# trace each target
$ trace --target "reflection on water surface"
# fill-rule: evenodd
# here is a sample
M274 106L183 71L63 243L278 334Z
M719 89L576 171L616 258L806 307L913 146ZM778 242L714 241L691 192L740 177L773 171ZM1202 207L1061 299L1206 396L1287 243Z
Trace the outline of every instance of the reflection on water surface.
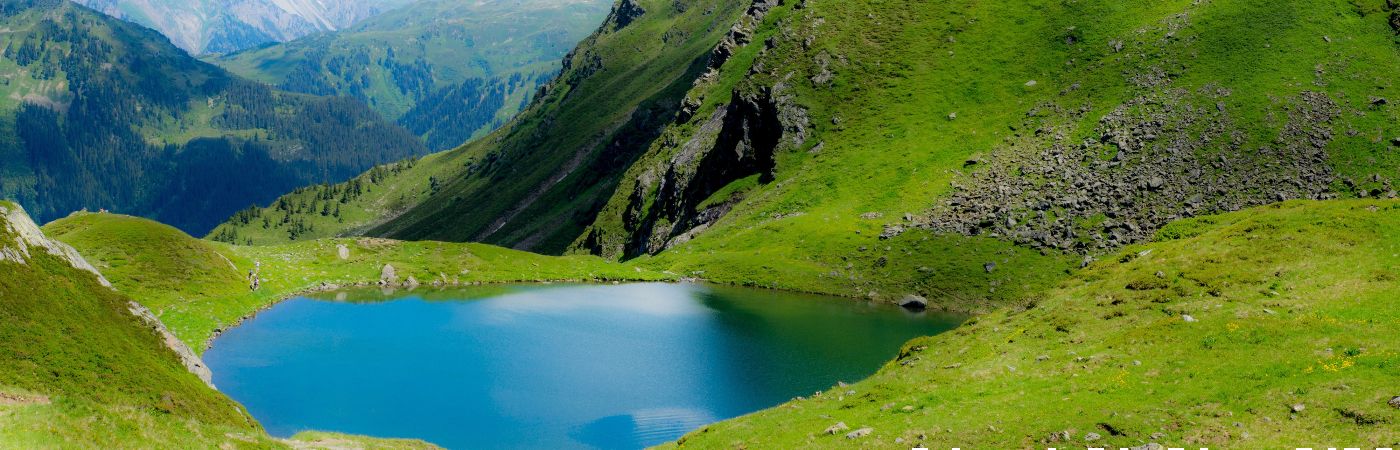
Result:
M272 435L285 437L307 428L386 437L415 437L454 449L637 449L672 440L700 426L778 404L793 397L868 376L891 358L908 338L950 330L967 317L959 314L908 311L895 307L848 299L715 285L646 283L617 285L568 284L492 285L433 290L360 289L325 293L289 300L224 333L203 356L221 390L245 405Z

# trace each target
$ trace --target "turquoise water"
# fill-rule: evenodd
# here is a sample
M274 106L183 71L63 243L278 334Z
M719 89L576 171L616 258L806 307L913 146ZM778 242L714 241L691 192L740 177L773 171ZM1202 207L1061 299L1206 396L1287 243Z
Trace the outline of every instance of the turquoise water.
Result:
M204 354L219 389L238 401L274 436L285 437L309 429L426 440L450 449L637 449L669 441L706 424L744 414L874 374L909 338L943 332L960 324L968 316L945 313L919 313L858 300L704 284L645 283L616 285L568 284L503 285L416 291L358 290L326 293L285 301L221 335Z

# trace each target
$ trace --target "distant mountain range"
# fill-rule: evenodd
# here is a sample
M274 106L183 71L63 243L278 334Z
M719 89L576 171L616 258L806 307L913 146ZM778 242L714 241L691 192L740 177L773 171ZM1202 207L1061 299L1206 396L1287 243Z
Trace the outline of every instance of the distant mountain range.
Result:
M358 98L390 120L394 120L424 138L432 151L453 148L510 120L540 86L558 71L560 59L603 20L611 3L600 0L423 0L370 18L339 31L318 33L281 44L270 44L222 56L215 55L203 58L239 74L289 91L320 95L343 95Z
M231 52L269 42L287 41L316 32L341 29L379 13L408 4L411 0L96 0L74 0L77 2L112 16L131 21L159 31L170 39L172 43L192 54Z
M285 92L242 78L188 56L152 30L61 0L17 0L0 3L0 50L0 196L20 203L37 221L48 221L84 208L150 217L200 236L234 212L254 203L265 203L298 186L330 180L342 180L378 164L426 154L422 141L403 128L388 122L357 100Z

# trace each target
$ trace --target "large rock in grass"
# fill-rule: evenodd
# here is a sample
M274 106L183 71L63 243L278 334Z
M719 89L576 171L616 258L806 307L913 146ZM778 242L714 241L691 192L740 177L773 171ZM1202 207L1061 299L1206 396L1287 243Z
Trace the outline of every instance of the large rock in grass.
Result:
M347 246L343 244L337 244L337 253L339 258L343 260L348 259L349 255L349 250Z
M391 264L386 264L381 271L381 281L389 283L393 283L397 281L397 276L394 268Z
M899 303L900 306L910 309L918 310L926 308L928 304L927 299L921 296L913 294L906 294Z

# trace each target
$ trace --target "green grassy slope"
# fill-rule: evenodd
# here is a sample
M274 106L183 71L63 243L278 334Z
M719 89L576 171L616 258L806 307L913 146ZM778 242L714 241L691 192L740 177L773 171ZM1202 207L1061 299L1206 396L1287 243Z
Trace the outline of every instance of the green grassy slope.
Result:
M0 264L4 273L0 280L0 384L4 393L2 421L26 426L4 428L3 441L17 447L44 445L71 446L63 441L74 437L91 440L85 445L116 446L142 432L132 428L147 420L161 422L164 426L260 434L262 429L231 400L206 386L183 366L176 354L165 347L159 336L128 311L129 296L102 285L93 273L77 269L70 262L21 237L22 225L8 219L0 238L6 257ZM8 410L8 404L32 405L34 393L46 397L41 412L32 409ZM1 205L9 215L19 208L5 201ZM123 418L112 422L101 420L115 411ZM30 411L45 418L36 420L28 418ZM179 446L166 440L166 448Z
M747 5L734 1L686 1L678 2L640 2L637 9L628 7L612 14L602 27L566 56L561 71L514 121L498 130L459 149L427 157L401 178L390 199L403 208L388 211L387 222L360 232L371 236L481 242L548 253L562 252L611 194L620 174L674 116L681 96L703 71L711 49ZM325 235L353 231L351 226L340 226ZM354 204L361 209L381 208L381 204Z
M523 105L537 85L557 71L559 58L596 27L607 12L607 4L594 0L585 1L473 2L457 0L423 0L372 17L341 30L314 34L289 42L250 49L226 55L213 55L203 58L238 74L294 91L324 95L338 94L358 97L390 120L397 120L423 100L442 95L438 91L461 85L468 80L504 87L501 92L492 92L489 87L479 87L480 95L507 96L495 105L505 120L493 123L494 114L486 114L483 133L503 123ZM460 145L464 140L433 148L444 149Z
M616 258L647 258L641 265L720 280L895 300L908 293L922 294L947 307L980 311L1031 300L1055 274L1090 257L1145 239L1167 221L1295 198L1393 196L1399 160L1394 86L1400 61L1391 8L1384 1L1044 2L861 2L832 0L791 3L774 8L718 72L687 93L688 120L668 128L626 175L597 219L571 249Z
M45 233L57 240L70 244L111 281L118 290L136 298L155 311L166 306L195 298L241 294L246 290L245 275L238 272L233 263L207 242L195 239L172 227L146 219L116 214L76 213L43 226Z
M1396 385L1400 349L1393 337L1400 329L1400 317L1395 306L1400 263L1400 202L1393 200L1293 201L1228 214L1181 220L1161 229L1157 241L1130 246L1063 281L1031 308L1007 308L978 318L951 333L909 341L898 357L869 379L701 429L661 448L843 448L851 446L953 448L1135 447L1150 442L1176 447L1243 448L1391 447L1400 441L1400 406L1386 404L1400 395ZM874 428L868 436L849 440L843 436L862 427ZM823 431L840 421L851 427L832 436Z
M618 264L593 256L549 257L487 245L434 242L411 242L366 238L320 239L273 246L243 246L199 240L151 220L112 214L78 214L44 225L45 232L74 247L117 287L153 311L171 332L199 354L211 338L256 312L296 293L313 292L334 286L378 283L385 264L394 266L399 286L411 276L424 285L417 289L432 290L432 283L444 285L525 281L580 280L654 280L675 279L673 275ZM262 288L252 292L247 274L256 269ZM346 260L338 257L341 244L349 251Z

